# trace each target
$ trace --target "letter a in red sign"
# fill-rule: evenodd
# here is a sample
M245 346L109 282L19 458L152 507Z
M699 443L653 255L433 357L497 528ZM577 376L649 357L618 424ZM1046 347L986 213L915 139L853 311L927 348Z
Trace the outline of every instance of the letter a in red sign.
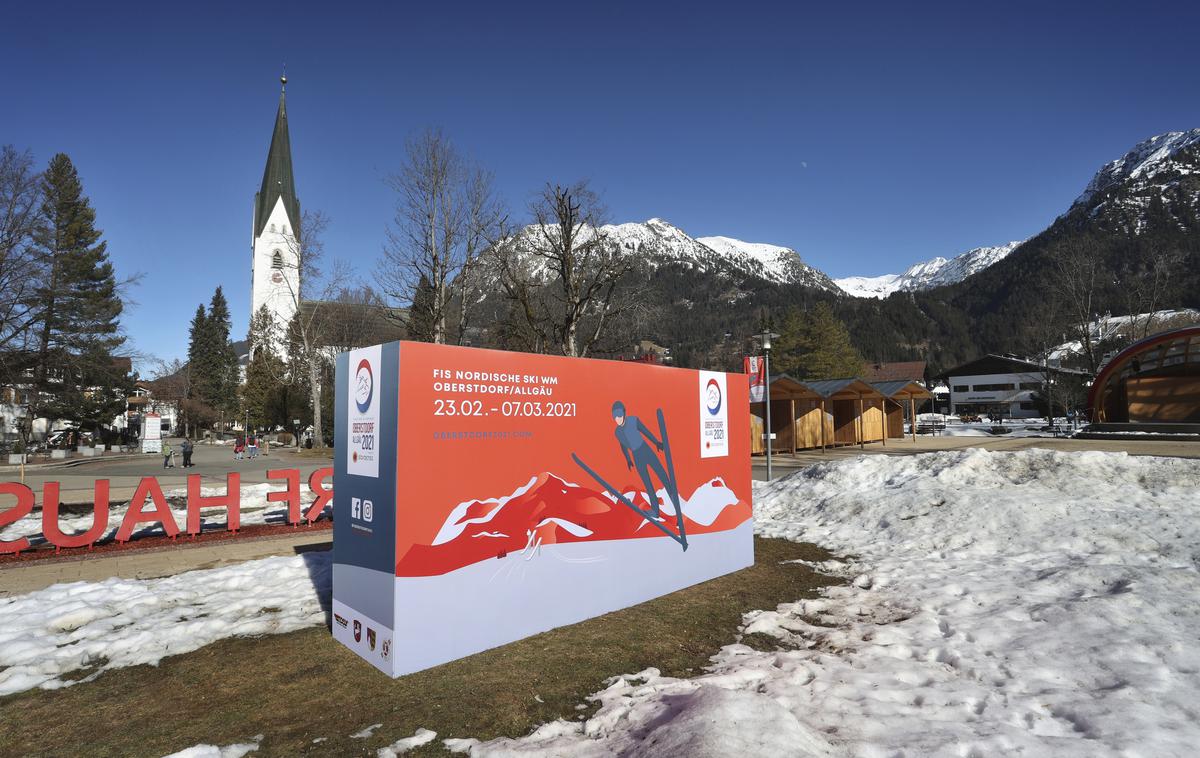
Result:
M160 486L155 477L144 477L139 483L131 500L121 526L116 535L117 542L125 542L129 540L135 526L148 522L160 522L167 536L174 537L178 534L179 530L172 513L166 502ZM148 496L151 500L153 505L153 511L143 511Z

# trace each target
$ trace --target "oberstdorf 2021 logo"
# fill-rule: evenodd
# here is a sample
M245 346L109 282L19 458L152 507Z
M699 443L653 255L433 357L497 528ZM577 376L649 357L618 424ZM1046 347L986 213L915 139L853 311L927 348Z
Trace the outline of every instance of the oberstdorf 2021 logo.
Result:
M720 387L716 379L709 379L706 390L706 407L710 414L715 416L720 412L722 401L722 395Z
M368 413L373 395L373 376L369 361L364 358L359 362L356 373L355 403L360 413Z

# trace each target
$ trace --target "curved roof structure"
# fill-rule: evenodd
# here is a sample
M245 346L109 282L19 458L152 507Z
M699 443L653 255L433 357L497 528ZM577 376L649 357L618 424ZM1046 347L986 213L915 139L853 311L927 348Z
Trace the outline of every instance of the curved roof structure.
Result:
M1131 418L1132 404L1137 398L1131 398L1130 385L1156 381L1164 386L1158 393L1170 396L1163 400L1170 401L1174 407L1169 414L1171 418L1155 419L1160 421L1187 420L1188 409L1178 407L1180 403L1189 403L1190 390L1179 392L1185 381L1188 387L1200 382L1200 325L1155 334L1131 345L1116 355L1098 374L1089 393L1088 403L1092 421L1098 422L1123 422L1149 419ZM1200 414L1200 405L1190 411L1190 415Z

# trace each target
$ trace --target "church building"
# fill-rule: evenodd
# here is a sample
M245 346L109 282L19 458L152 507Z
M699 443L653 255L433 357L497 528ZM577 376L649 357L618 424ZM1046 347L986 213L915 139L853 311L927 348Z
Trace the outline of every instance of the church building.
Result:
M260 189L255 196L253 205L251 295L251 317L265 305L273 317L279 336L297 312L300 301L300 253L301 215L299 198L296 193L286 109L286 75L281 80L281 91L274 127ZM283 354L282 345L276 345L276 352Z

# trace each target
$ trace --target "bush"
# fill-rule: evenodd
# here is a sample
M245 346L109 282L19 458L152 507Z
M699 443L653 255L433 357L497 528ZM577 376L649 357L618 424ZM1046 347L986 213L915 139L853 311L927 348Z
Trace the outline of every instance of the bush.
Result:
M13 453L18 454L24 454L26 451L26 445L24 440L22 437L18 437L15 441L12 450Z
M276 443L282 445L289 446L294 444L294 438L292 434L287 432L281 432L276 435Z

